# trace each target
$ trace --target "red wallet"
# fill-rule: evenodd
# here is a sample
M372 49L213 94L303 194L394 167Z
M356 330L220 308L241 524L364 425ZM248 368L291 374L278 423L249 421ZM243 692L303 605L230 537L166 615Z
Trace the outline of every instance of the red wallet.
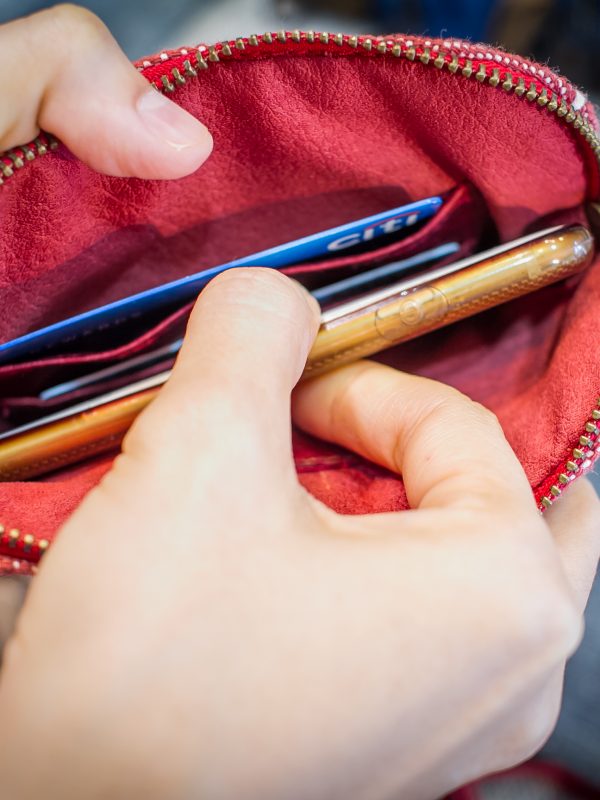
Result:
M406 256L451 239L460 242L464 255L483 241L504 241L559 223L581 222L597 229L595 201L600 189L600 143L593 109L583 94L548 68L481 44L400 36L375 37L293 31L252 36L223 43L163 52L136 65L149 81L207 124L216 143L209 161L193 176L166 182L113 178L96 174L47 135L0 157L0 246L1 340L7 340L65 317L219 263L420 198L443 194L444 209L415 234L368 254L287 269L307 285L332 280L362 266ZM600 260L581 275L386 352L386 362L454 385L498 414L507 437L523 465L541 510L550 505L574 479L586 471L600 451L600 349L599 344ZM59 527L111 465L106 455L42 480L0 484L0 572L31 574ZM399 510L408 507L401 479L354 455L297 433L294 452L301 481L313 494L343 514ZM46 369L85 360L106 363L116 352L108 345L103 352L77 353L0 367L0 408L8 414L14 394L28 394ZM181 321L176 314L120 346L118 355L132 355L163 341Z

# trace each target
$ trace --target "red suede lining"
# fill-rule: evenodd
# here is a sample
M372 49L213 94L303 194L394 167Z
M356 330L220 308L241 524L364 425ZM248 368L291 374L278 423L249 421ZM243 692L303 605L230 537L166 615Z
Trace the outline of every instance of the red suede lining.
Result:
M585 219L582 205L598 181L582 139L555 115L522 97L420 62L341 48L286 49L274 44L271 59L265 49L210 66L175 92L172 98L203 119L214 134L215 150L208 163L195 175L176 182L146 182L102 177L75 160L64 148L29 163L1 187L0 286L3 307L11 311L0 318L0 338L7 339L60 318L207 266L407 201L467 185L480 197L502 241L558 220ZM534 488L562 467L577 444L600 389L596 312L600 298L600 263L596 264L578 285L555 287L404 346L384 356L394 364L446 380L485 402L498 414ZM320 498L344 513L405 508L406 500L401 481L383 471L304 438L299 459L303 483ZM0 485L0 516L4 522L49 537L106 469L107 460L68 471L48 481ZM168 65L161 61L146 71L155 80L184 58L178 55Z
M178 89L173 98L200 116L214 132L215 150L209 161L197 174L175 182L153 182L110 178L95 175L62 148L25 166L1 190L0 287L6 307L19 310L0 319L0 338L5 339L74 312L246 252L251 252L400 202L450 190L461 181L477 186L503 239L519 235L539 217L582 203L586 190L581 154L569 128L541 109L512 94L415 63L389 58L282 57L273 60L219 63Z

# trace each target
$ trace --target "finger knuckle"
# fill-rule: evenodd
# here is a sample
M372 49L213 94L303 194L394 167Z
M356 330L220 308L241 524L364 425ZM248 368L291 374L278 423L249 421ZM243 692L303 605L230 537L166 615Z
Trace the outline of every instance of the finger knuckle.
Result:
M101 20L92 12L84 7L69 3L60 3L42 12L41 16L52 29L52 33L59 36L60 40L70 44L78 42L86 38L96 37L100 33L104 33L106 29Z
M459 421L463 424L466 420L471 426L475 426L481 429L494 429L501 432L501 427L497 416L486 407L468 397L452 387L443 386L433 395L431 405L423 407L424 421L439 424L453 424Z
M430 422L435 423L439 423L454 419L458 416L463 414L466 398L457 391L449 387L444 387L434 396L432 395L431 401L428 405L424 405L422 411L422 423Z
M471 412L477 421L489 428L502 432L502 427L498 417L492 410L477 402L473 402L471 408Z
M551 694L543 693L540 699L523 711L513 731L514 751L511 765L530 759L542 749L554 731L558 720L561 704L561 692L558 686Z
M482 431L489 431L503 436L502 428L499 420L496 414L488 408L480 403L469 398L459 393L461 400L461 409L456 408L456 414L459 410L462 415L467 414L471 425Z
M563 662L575 649L581 638L583 629L583 619L565 587L559 585L559 581L545 576L538 579L529 573L518 580L516 588L506 594L505 612L506 632L516 656L524 659L531 659L537 663L541 674Z
M527 703L507 728L501 740L496 742L495 750L488 767L490 771L497 772L506 770L533 757L543 748L555 729L560 709L560 692L558 689L551 697L544 695L542 700L534 703Z

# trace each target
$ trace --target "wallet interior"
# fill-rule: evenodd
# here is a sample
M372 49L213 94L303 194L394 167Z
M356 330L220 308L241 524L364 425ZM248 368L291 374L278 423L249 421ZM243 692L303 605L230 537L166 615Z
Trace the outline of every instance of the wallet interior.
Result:
M177 181L145 181L100 176L78 161L63 147L25 163L1 188L0 283L4 313L0 318L0 339L4 341L85 310L228 260L438 193L446 199L442 210L413 234L365 253L290 267L285 271L311 288L451 240L461 244L458 256L556 224L577 222L594 226L592 207L600 173L586 131L593 127L592 110L568 84L541 67L472 45L396 38L376 40L352 37L323 41L288 35L214 50L186 48L141 63L146 76L209 127L215 143L213 155L197 173ZM380 356L386 363L454 385L496 412L540 502L566 471L570 480L590 466L598 446L590 420L600 391L597 310L600 299L600 260L581 275L395 348ZM32 404L39 387L52 376L73 376L91 363L104 365L177 337L190 310L184 306L137 328L104 333L89 346L0 368L0 404L6 419ZM296 432L295 451L302 482L317 496L344 514L407 508L401 479L350 454ZM38 481L0 485L0 501L19 522L49 536L111 462L106 457ZM579 104L580 127L546 106L554 96L570 109ZM525 73L536 96L514 90ZM256 364L257 382L264 365Z

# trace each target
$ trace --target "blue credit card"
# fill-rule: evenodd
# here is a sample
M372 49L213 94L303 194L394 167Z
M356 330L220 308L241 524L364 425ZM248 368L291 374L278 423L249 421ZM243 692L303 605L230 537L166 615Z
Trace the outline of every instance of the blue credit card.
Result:
M165 307L192 301L212 278L229 268L255 266L280 268L332 255L342 255L348 249L400 231L434 215L443 204L442 197L434 196L286 243L222 264L88 311L27 334L0 345L0 365L17 359L41 357L63 345L75 352L78 339L102 329L111 328L124 323L131 319Z

